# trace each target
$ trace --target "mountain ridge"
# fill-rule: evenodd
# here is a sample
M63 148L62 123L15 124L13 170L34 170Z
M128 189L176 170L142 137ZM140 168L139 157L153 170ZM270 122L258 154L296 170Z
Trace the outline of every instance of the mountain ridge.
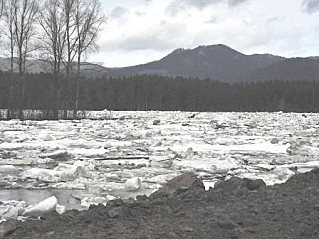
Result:
M194 77L202 79L221 80L219 81L232 82L243 81L246 75L256 70L269 66L286 58L279 56L268 54L260 54L246 55L227 46L222 44L216 44L218 45L201 46L191 49L186 49L180 48L176 49L166 56L159 60L140 65L110 69L106 75L111 76L126 76L131 75L158 74L168 76L175 76Z
M177 48L167 55L160 59L143 64L124 67L111 68L87 62L82 63L81 68L85 76L90 77L120 77L140 75L158 75L172 77L185 77L215 80L232 83L248 81L285 80L319 80L319 56L300 57L288 58L267 53L263 54L255 54L247 55L242 53L223 44L215 45L202 45L192 49ZM49 71L49 63L43 64L46 62L39 60L30 60L28 63L28 72L36 73ZM8 71L10 66L10 62L9 58L0 58L0 70L4 71Z

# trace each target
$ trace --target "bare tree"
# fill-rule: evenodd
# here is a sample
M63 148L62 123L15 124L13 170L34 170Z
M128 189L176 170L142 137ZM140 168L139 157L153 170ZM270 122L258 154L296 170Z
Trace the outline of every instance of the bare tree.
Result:
M77 113L79 106L79 92L80 88L81 68L81 62L84 54L94 50L98 49L96 42L98 35L102 25L105 20L105 17L102 11L100 3L98 0L75 0L75 8L74 19L76 31L76 50L77 60L76 89L74 111L74 117L77 117Z
M75 36L75 24L74 24L72 15L74 14L75 10L75 0L63 0L63 7L65 16L66 32L66 43L67 47L66 52L67 52L66 63L66 73L68 77L71 73L72 62L74 61L75 53L75 46L76 40L74 34Z
M58 118L58 111L60 107L60 98L61 94L59 86L65 69L66 82L73 76L75 80L74 101L74 116L77 117L77 113L79 106L79 95L81 72L81 63L85 55L90 52L98 49L96 42L100 30L105 18L102 12L99 0L45 0L40 9L39 0L0 0L0 16L3 14L2 18L4 22L5 34L8 40L11 60L10 70L11 72L9 96L9 108L13 89L12 85L14 68L14 62L17 66L19 75L18 87L19 101L19 118L22 119L22 111L24 104L26 82L25 84L26 62L27 59L35 49L34 44L35 39L39 41L37 52L51 67L54 77L54 97L55 95L54 117ZM40 28L42 33L37 38L35 36ZM77 66L75 71L72 66Z
M13 7L14 15L13 19L14 25L14 37L16 44L18 59L18 67L19 73L25 73L26 69L26 59L29 55L34 49L31 46L31 42L32 38L35 34L36 15L38 11L38 4L37 0L13 0Z
M23 120L23 116L22 112L24 104L23 104L25 97L25 77L24 77L26 70L26 60L30 53L34 50L32 47L32 37L34 37L35 31L36 16L38 11L38 4L37 0L13 0L12 4L13 8L14 37L15 45L17 53L17 58L19 77L19 94L20 98L19 102L19 118Z
M1 18L4 12L5 6L6 3L4 2L7 0L0 0L0 16Z
M41 59L43 59L51 66L51 70L54 76L54 94L55 100L54 118L58 118L58 111L60 107L60 82L62 73L61 70L67 39L67 27L65 11L63 7L63 0L46 0L41 7L41 11L39 11L39 21L42 31L40 38L40 43Z
M104 16L102 13L101 6L98 0L46 0L39 15L40 20L39 21L43 32L43 36L41 36L42 48L41 46L42 55L52 63L52 68L55 78L55 93L57 101L56 109L59 109L59 89L59 76L62 72L61 68L61 64L64 63L66 76L65 80L68 82L72 79L75 79L75 96L74 116L77 116L79 97L79 80L81 76L81 62L84 54L89 52L89 51L97 49L96 41L98 33L101 29L101 25L104 21ZM75 58L77 63L77 70L72 69L75 64ZM71 97L71 92L69 92L68 97Z
M8 99L8 103L7 118L11 118L12 103L13 85L14 60L15 41L14 34L15 30L14 21L14 5L15 0L4 0L1 2L2 6L2 13L1 11L3 22L3 32L9 43L10 63L10 73Z

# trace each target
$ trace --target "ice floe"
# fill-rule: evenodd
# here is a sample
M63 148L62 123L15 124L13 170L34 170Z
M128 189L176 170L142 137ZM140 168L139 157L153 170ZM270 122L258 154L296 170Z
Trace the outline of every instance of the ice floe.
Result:
M27 204L23 201L2 201L0 205L0 222L4 220L11 219L15 219L23 213L25 209L26 205Z
M138 177L133 177L135 178L127 179L124 186L125 190L130 191L132 192L137 191L141 188L142 184L142 180Z
M24 215L29 216L40 216L46 213L51 211L56 210L57 204L58 206L58 201L56 197L54 196L52 196L42 201L35 205L28 208L24 211Z
M51 121L0 121L0 186L5 189L42 190L52 189L57 190L76 190L81 192L71 198L78 201L79 207L88 208L90 204L104 203L113 198L121 197L125 198L134 197L139 194L149 194L174 177L185 172L194 172L203 180L206 188L213 187L216 182L235 176L264 180L269 185L285 182L293 174L307 171L319 166L318 160L319 152L319 114L308 114L304 117L297 113L234 113L230 112L220 113L199 113L187 112L161 112L157 111L143 112L111 112L106 110L101 112L87 112L88 119L69 121L65 120ZM0 220L21 214L21 208L15 204L3 203L7 200L0 195ZM64 200L62 205L56 205L56 210L61 213L68 208L68 200ZM25 198L19 198L21 203Z
M25 180L29 178L34 179L40 179L38 180L49 182L70 181L74 180L79 177L90 178L92 175L90 171L90 164L79 161L77 161L73 163L75 164L70 165L70 164L61 163L56 167L54 169L36 168L31 168L21 173L21 178ZM92 164L91 167L92 169Z

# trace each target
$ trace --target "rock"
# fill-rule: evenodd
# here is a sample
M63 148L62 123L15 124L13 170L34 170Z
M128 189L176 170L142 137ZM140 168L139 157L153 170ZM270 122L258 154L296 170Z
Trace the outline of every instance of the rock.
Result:
M148 197L145 195L137 195L136 197L136 201L143 201L148 200Z
M250 227L245 227L247 228L243 228L243 231L251 234L255 234L256 232L256 230L254 228Z
M274 138L271 140L271 144L278 144L279 143L279 139L275 138Z
M315 168L310 171L306 173L299 174L295 174L295 175L287 179L289 180L286 181L286 185L291 185L289 184L296 185L300 185L305 184L314 180L318 180L319 174L319 168Z
M29 216L40 216L46 213L51 211L56 210L57 204L58 206L58 201L56 197L54 196L52 196L40 202L34 206L33 206L25 211L24 215Z
M205 189L203 182L199 179L198 179L196 175L192 173L186 173L179 176L178 176L167 182L167 184L152 194L152 198L157 196L162 195L172 196L175 192L180 191L186 190L190 188L195 187L203 189Z
M44 141L52 141L55 139L50 135L44 135L40 138Z
M159 120L154 120L153 123L153 125L159 125L161 121Z
M3 238L4 236L8 236L12 234L16 229L17 228L17 224L18 222L14 220L10 220L8 221L7 221L0 223L0 238Z
M122 214L123 216L123 211L121 207L116 207L118 208L114 208L108 211L108 216L111 218L116 218L121 216Z
M71 157L71 155L66 151L56 151L48 154L44 154L39 156L41 158L49 158L53 159L57 161L66 161L70 159Z
M172 231L170 231L168 235L169 235L169 238L175 239L174 238L178 239L181 237L179 235Z
M116 207L120 206L124 204L124 201L122 199L118 198L119 199L112 200L107 202L107 205L111 207Z
M315 174L319 174L319 167L317 167L313 169L312 168L311 173Z
M199 114L201 113L194 113L194 114L188 117L188 118L192 119L190 118L194 118Z
M261 188L266 186L266 184L263 180L259 179L255 180L244 178L246 179L242 179L245 181L247 189L250 190L259 190Z
M219 218L218 226L223 229L228 230L234 229L235 228L239 226L228 218L221 218L220 220Z
M244 189L253 190L257 190L261 188L266 186L265 182L262 180L261 179L255 180L245 178L243 179L237 177L233 177L228 180L220 182L218 182L215 184L215 188L218 189L222 190L226 192L236 194Z

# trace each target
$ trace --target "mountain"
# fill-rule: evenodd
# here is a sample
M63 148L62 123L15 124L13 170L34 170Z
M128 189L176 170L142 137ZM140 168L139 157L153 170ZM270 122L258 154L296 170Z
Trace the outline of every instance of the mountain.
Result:
M310 57L306 58L289 58L268 66L251 72L247 75L246 80L249 81L257 81L278 80L283 80L287 81L298 80L307 80L311 81L315 80L319 80L319 59L315 57Z
M89 77L97 77L101 76L114 77L140 75L150 74L155 75L172 76L170 77L180 76L204 79L218 80L225 82L259 81L272 80L319 80L319 57L315 56L303 58L286 58L269 54L260 54L246 55L235 50L225 45L220 44L218 45L202 46L192 49L177 49L162 59L145 64L120 68L106 68L97 64L83 62L81 66L82 72ZM27 61L27 71L36 73L49 71L50 67L49 63L39 60ZM9 70L11 61L7 58L0 58L0 70Z
M263 54L245 55L224 45L220 45L204 46L200 46L194 49L177 49L170 54L158 61L151 62L146 64L129 67L111 69L106 75L113 76L138 75L141 74L157 74L171 76L182 76L215 79L214 80L233 82L244 79L247 74L257 70L271 65L281 61L285 58L268 54Z
M91 77L99 76L104 75L108 73L109 69L104 67L97 64L86 62L82 62L81 65L81 69L84 74L85 75ZM29 73L35 73L48 72L52 69L52 65L48 62L43 60L27 60L26 63L26 71ZM4 58L0 57L0 70L3 71L9 71L11 66L11 63L10 58ZM18 71L18 68L17 59L14 59L14 71ZM73 68L76 69L76 64L73 64ZM63 71L63 67L62 65L62 69Z

